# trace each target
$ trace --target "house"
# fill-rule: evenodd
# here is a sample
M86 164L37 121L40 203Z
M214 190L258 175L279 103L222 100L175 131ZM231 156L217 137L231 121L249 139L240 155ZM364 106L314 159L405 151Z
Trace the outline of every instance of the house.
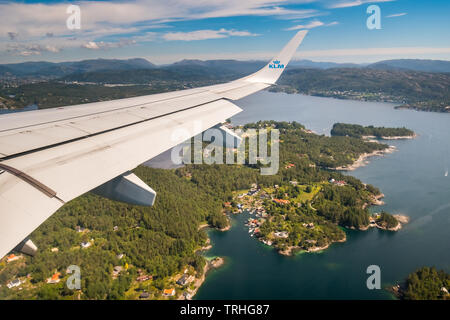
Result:
M296 181L289 181L290 184L294 186L297 186L298 184L298 182Z
M151 280L154 278L150 275L141 275L139 276L138 276L136 280L139 282L148 281L146 280Z
M334 179L330 179L329 182L338 186L345 186L347 183L345 181L341 180L337 181Z
M59 250L57 247L55 247L51 249L51 252L55 253L60 251Z
M176 283L179 285L183 286L188 284L194 280L194 277L192 276L187 275L189 274L183 274L183 275Z
M282 238L288 238L289 233L286 231L277 231L279 232L275 232L274 235L275 237Z
M169 289L164 289L163 294L165 296L175 296L176 291L174 290L176 289L173 288Z
M118 276L123 269L123 267L121 266L115 266L113 270L113 276L116 277Z
M291 163L288 163L285 167L285 169L289 169L295 167L295 164Z
M290 203L290 201L289 200L279 199L273 199L274 202L281 205L285 205Z
M82 242L81 245L82 248L85 249L91 246L93 244L90 242Z
M225 202L224 205L224 207L231 207L231 202Z
M184 292L183 295L186 300L189 300L191 298L191 294L188 292Z
M48 278L46 282L49 284L55 284L60 282L60 277L61 273L60 272L56 272L56 273L51 276L53 277Z
M307 228L312 229L314 229L314 223L312 222L310 223L303 223L302 225Z
M113 231L116 231L114 232L118 231L119 227L118 226L114 226L113 229Z
M86 231L87 233L88 229L80 226L76 226L75 229L77 232L81 233Z
M149 293L144 291L144 292L141 293L139 297L141 299L147 299L151 296L150 295Z
M12 254L8 256L7 259L7 263L9 263L20 259L24 257L20 255L21 256L17 256L14 254Z
M115 257L120 260L124 257L124 255L122 252L121 254L119 254Z
M16 287L20 286L23 282L19 279L16 279L12 281L7 284L7 287L10 289L14 287Z

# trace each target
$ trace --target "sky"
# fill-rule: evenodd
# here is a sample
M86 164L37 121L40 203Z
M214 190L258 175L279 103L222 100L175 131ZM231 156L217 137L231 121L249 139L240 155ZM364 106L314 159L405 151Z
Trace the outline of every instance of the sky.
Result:
M266 60L275 55L298 30L309 29L308 33L294 58L321 61L366 63L389 59L412 58L450 60L450 0L380 0L376 1L356 0L169 0L102 1L35 1L0 1L0 63L15 63L27 61L48 61L55 62L102 58L114 59L144 58L155 64L166 64L185 59L215 59ZM366 11L373 5L379 6L380 29L369 29L366 22L374 13ZM80 15L71 5L78 6Z

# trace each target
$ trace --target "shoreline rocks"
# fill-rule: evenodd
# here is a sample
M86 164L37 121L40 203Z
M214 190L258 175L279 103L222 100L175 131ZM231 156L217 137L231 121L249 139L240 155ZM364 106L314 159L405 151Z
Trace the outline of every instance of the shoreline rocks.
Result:
M376 150L370 153L364 153L360 155L358 159L353 162L353 164L347 165L342 166L334 168L334 170L339 171L353 171L360 167L367 165L370 162L366 159L375 156L381 156L385 154L394 152L397 148L394 146L389 146L388 148L381 150Z

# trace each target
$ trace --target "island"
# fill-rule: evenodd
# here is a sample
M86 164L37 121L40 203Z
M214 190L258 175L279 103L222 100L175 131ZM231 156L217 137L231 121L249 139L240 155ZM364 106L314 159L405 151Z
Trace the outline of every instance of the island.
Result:
M406 300L450 300L450 296L449 292L450 288L450 274L442 270L438 270L434 267L422 267L409 275L405 281L390 288L388 290L394 293L399 299Z
M411 130L404 127L400 128L391 128L368 126L363 126L355 124L335 123L332 128L331 133L332 136L347 136L359 138L374 138L388 140L407 139L411 139L416 137L415 133Z

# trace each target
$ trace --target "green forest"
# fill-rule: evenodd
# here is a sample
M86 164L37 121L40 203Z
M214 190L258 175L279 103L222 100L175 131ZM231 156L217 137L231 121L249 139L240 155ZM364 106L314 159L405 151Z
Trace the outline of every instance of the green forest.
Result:
M335 123L332 128L331 133L332 136L347 136L352 137L361 138L365 136L373 136L377 138L390 137L409 137L414 136L414 132L404 127L400 128L388 128L384 127L364 126L359 125L355 124Z
M450 300L450 296L449 292L450 288L450 275L443 270L438 270L434 267L423 267L412 273L408 276L404 284L401 285L400 296L402 299L409 300Z
M253 128L274 127L280 129L280 169L276 175L260 176L259 165L188 165L174 170L165 170L139 166L133 172L158 192L154 207L135 206L110 200L88 193L66 204L38 228L30 237L39 248L38 255L8 263L4 259L0 261L0 299L124 299L136 297L133 292L145 291L151 293L154 299L162 298L162 290L173 284L172 277L188 267L201 274L206 261L198 250L207 244L207 233L198 226L205 224L221 229L228 225L228 219L224 214L224 202L232 200L234 191L250 188L254 182L264 187L285 186L288 196L295 197L313 192L315 184L322 186L312 202L289 210L268 204L268 210L272 210L274 215L286 215L287 220L300 224L304 221L317 223L319 227L314 230L299 229L288 241L296 241L294 237L304 238L305 231L320 243L341 239L345 232L338 226L359 228L368 224L369 212L364 203L371 203L372 196L380 194L379 189L329 168L352 163L362 153L386 148L385 145L351 137L332 137L320 136L305 130L303 126L297 123L267 121L246 125ZM81 291L72 291L65 286L66 268L71 265L78 265L81 269ZM63 281L56 284L49 284L45 281L56 272L61 272ZM5 287L10 280L27 279L20 289ZM152 275L152 280L139 285L135 282L138 274ZM345 181L346 186L337 186L329 183L330 179ZM112 276L116 265L124 269L116 278ZM292 179L305 186L297 188L289 186ZM296 164L291 169L284 168L286 163ZM91 243L89 248L82 248L81 243ZM183 287L177 287L177 292L182 292Z

